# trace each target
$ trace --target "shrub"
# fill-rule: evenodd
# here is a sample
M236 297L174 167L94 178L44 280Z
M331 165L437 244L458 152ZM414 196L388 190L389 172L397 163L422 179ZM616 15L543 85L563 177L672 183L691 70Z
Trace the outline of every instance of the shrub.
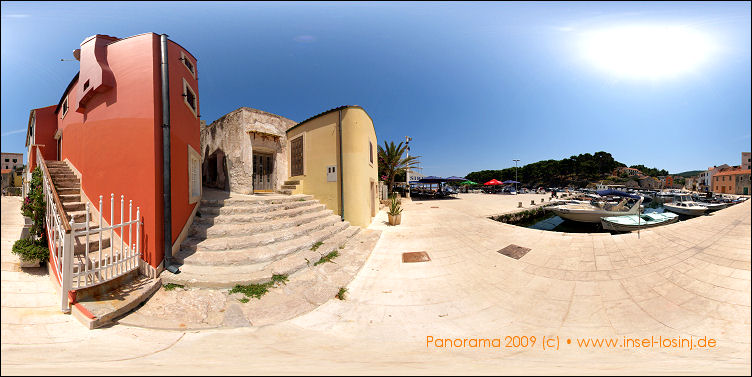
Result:
M38 166L33 172L28 193L21 208L22 215L31 218L33 222L29 233L36 239L42 238L44 232L46 207L43 188L42 172Z
M36 260L43 261L47 260L49 257L49 252L46 237L37 240L27 239L20 239L16 241L12 247L12 253L18 255L21 260L25 262L31 262Z

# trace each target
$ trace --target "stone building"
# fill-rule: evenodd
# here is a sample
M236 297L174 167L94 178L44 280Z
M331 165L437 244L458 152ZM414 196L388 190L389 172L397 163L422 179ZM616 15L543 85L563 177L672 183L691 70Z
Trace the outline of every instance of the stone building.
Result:
M377 140L372 119L361 106L340 106L313 116L299 123L281 116L246 107L242 107L223 116L201 130L201 147L203 159L203 186L244 194L266 193L303 194L311 195L331 210L353 225L366 227L377 212Z
M205 186L246 194L252 194L256 192L278 192L288 176L287 149L286 131L298 123L284 117L248 107L242 107L225 115L202 129L201 140L203 159L203 181Z

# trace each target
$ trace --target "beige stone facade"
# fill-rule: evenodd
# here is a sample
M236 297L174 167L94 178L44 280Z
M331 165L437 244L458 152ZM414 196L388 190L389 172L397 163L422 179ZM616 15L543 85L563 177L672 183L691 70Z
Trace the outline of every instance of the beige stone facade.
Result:
M250 194L261 191L277 191L288 176L286 130L294 126L296 122L281 116L246 107L242 107L216 120L201 130L201 141L203 168L203 181L206 186L244 194ZM264 161L260 165L253 161Z

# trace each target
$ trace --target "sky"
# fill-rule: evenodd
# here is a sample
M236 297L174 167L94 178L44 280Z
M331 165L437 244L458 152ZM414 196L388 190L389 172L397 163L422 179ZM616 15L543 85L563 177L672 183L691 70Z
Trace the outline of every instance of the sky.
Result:
M750 2L587 2L373 3L117 2L113 3L43 2L1 2L1 131L3 152L24 152L29 110L56 104L79 66L71 54L87 36L98 34L126 37L147 32L165 33L197 57L201 118L209 123L242 106L252 107L299 121L340 105L360 105L372 116L379 144L411 137L411 155L419 155L424 175L463 176L472 171L504 168L545 160L605 150L627 165L642 164L676 173L720 164L739 165L742 151L750 151L750 65Z

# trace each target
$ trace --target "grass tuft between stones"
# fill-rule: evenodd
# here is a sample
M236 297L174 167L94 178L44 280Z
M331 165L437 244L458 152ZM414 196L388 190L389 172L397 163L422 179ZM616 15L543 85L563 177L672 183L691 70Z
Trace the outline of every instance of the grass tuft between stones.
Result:
M166 291L171 291L177 288L184 288L184 286L179 284L171 283L166 283L168 284L164 284L163 287L165 290Z
M235 293L243 293L246 297L239 300L241 302L245 303L249 301L249 298L253 297L259 299L270 290L268 289L279 283L285 284L288 280L288 276L283 274L274 274L270 281L264 283L243 285L238 284L229 291L230 294Z
M312 245L310 249L310 250L315 251L322 245L323 245L323 243L322 241L318 241Z
M345 294L347 293L348 289L343 287L340 287L338 293L334 296L338 299L341 300L345 300Z
M318 261L314 263L314 266L328 262L330 262L335 263L331 260L339 256L339 254L337 250L335 250L322 257Z

